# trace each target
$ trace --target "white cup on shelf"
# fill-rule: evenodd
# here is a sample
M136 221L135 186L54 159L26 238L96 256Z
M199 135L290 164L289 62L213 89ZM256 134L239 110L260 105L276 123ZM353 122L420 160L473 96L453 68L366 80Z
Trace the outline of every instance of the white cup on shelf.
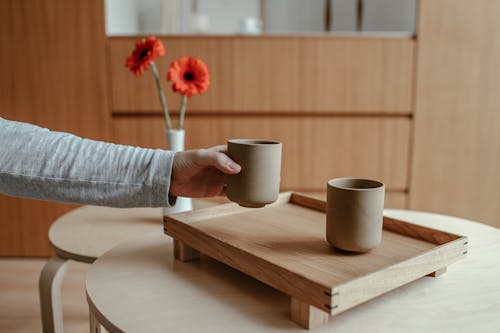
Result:
M256 17L248 16L250 17L244 17L240 22L239 33L244 34L253 35L257 35L262 33L262 23L260 19Z

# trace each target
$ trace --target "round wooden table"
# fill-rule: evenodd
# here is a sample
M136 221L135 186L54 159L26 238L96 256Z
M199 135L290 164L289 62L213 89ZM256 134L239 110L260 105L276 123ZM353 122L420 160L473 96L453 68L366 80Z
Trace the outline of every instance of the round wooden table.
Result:
M87 274L86 283L87 298L91 316L91 330L97 331L101 324L110 332L236 332L252 332L305 331L291 321L289 311L289 298L284 294L208 257L204 257L199 261L184 263L174 260L172 239L160 232L154 232L117 245L97 260ZM314 330L316 332L460 332L464 331L485 332L498 332L500 324L500 229L458 218L427 213L401 210L386 210L385 215L438 229L469 237L469 252L467 257L449 266L447 273L437 278L424 277L334 317L325 325Z
M46 264L41 273L39 281L39 287L42 323L44 333L55 332L63 332L62 310L60 294L61 285L67 265L67 261L71 260L88 263L92 263L105 252L124 240L137 236L147 234L151 232L162 233L163 227L162 208L117 208L90 206L82 206L67 213L56 220L49 229L49 240L56 254ZM211 201L201 200L194 200L194 210L217 204Z

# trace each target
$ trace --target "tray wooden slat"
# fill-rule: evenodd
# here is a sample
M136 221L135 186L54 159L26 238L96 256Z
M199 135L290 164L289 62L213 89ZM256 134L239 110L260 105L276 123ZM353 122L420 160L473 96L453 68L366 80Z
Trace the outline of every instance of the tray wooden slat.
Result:
M283 193L276 203L260 209L243 208L232 203L210 208L165 217L165 233L199 251L249 275L287 294L333 315L409 282L445 267L465 255L467 238L397 220L384 217L383 241L379 247L365 254L353 254L333 249L327 242L325 236L325 202L295 193Z

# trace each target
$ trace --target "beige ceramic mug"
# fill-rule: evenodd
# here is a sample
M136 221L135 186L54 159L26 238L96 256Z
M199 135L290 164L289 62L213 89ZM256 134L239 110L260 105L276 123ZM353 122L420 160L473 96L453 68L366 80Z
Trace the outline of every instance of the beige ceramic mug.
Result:
M384 184L378 181L374 180L355 178L336 178L327 182L327 209L326 236L329 243L336 248L348 251L361 252L366 252L376 247L380 244L382 236L383 215L385 188Z
M264 206L277 200L279 194L281 166L282 144L276 141L249 139L233 139L228 141L227 155L241 166L241 170L238 174L228 176L227 185L227 197L232 201L237 203L242 206L255 208Z

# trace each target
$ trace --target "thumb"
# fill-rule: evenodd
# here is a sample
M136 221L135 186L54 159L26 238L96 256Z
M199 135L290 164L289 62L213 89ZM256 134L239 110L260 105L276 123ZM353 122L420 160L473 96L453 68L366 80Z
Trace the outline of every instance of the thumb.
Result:
M202 155L201 163L206 166L212 166L216 168L222 172L226 174L238 174L241 170L241 166L235 162L228 156L219 149L206 149ZM213 148L219 148L218 146Z

